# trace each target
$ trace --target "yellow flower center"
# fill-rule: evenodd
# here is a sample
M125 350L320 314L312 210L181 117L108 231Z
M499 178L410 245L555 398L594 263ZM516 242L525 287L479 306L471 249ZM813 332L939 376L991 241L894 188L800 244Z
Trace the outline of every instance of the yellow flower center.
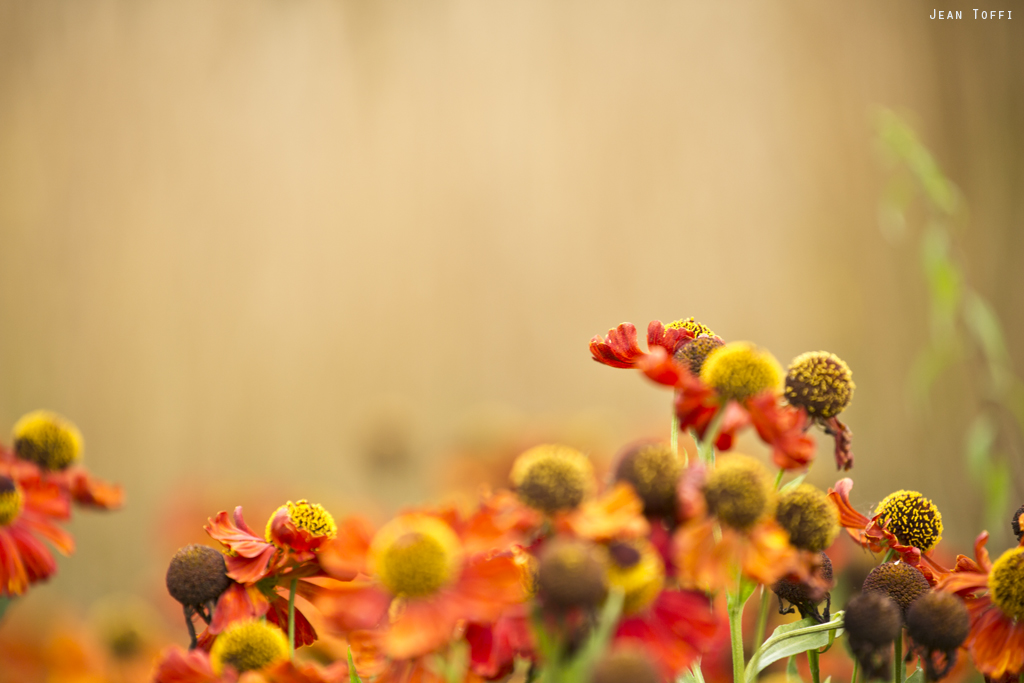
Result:
M840 531L837 509L824 492L809 484L802 484L779 496L776 511L776 520L790 534L790 542L795 547L813 552L821 552L830 546Z
M82 447L82 437L76 426L59 415L46 411L39 410L25 415L15 423L13 432L14 450L19 458L33 462L46 470L62 470L80 458Z
M386 588L396 596L421 597L433 594L456 579L460 572L462 561L461 545L457 536L448 525L436 518L419 515L408 515L391 521L379 531L372 542L370 550L374 571Z
M548 513L576 507L588 496L594 485L594 476L592 464L582 453L570 447L559 445L542 445L530 449L518 456L511 470L510 479L518 497L529 506Z
M1019 622L1024 621L1024 549L1019 547L1007 551L995 562L989 577L989 584L992 600L1004 614Z
M613 543L609 549L610 562L608 572L608 581L610 585L622 589L624 593L623 614L630 615L641 612L653 603L662 590L665 580L664 565L660 556L650 543L644 541L633 543Z
M876 508L875 514L880 515L883 522L888 519L886 528L896 536L901 545L909 545L926 552L935 547L942 538L943 527L941 515L934 503L915 491L900 490L888 495Z
M317 537L325 536L331 538L337 534L337 527L331 514L319 504L311 504L304 498L295 503L289 501L274 511L267 523L265 531L265 537L268 541L272 541L271 528L274 517L282 510L287 509L290 520L299 529L305 530Z
M685 319L681 319L671 322L665 326L668 329L684 329L690 331L695 338L701 335L706 335L710 337L716 337L715 333L708 327L697 321L692 317Z
M884 563L872 570L865 579L862 588L863 592L877 592L885 594L898 604L905 615L911 604L919 597L930 589L928 581L918 569L902 561Z
M681 462L675 452L666 445L657 443L647 443L630 448L622 457L616 470L615 480L630 483L643 502L645 515L674 517L677 507L676 498L677 486L682 470Z
M20 491L12 479L5 476L0 476L0 526L6 526L10 524L17 518L21 511L23 506L23 498Z
M285 659L288 655L288 647L287 638L282 630L262 620L236 622L220 634L216 639L210 651L210 660L214 671L219 677L224 671L225 667L230 665L240 673L248 671L259 670Z
M805 408L810 415L828 418L836 416L850 404L855 387L850 370L846 363L835 355L824 351L802 353L789 366L785 382L785 396L791 404Z
M712 351L705 360L700 375L705 383L716 390L722 398L740 401L767 390L778 390L782 375L780 366L771 354L748 342L731 342Z
M735 529L742 531L749 530L760 519L771 511L772 503L772 490L767 471L758 461L743 455L730 455L720 459L716 469L709 475L704 487L704 493L709 511L722 522Z

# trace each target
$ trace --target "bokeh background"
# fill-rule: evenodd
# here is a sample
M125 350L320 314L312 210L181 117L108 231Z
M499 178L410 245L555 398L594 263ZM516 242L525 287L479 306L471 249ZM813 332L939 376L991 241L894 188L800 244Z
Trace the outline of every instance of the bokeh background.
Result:
M975 21L968 6L963 21L931 21L932 6L915 0L847 2L432 2L11 0L0 4L0 433L28 410L45 407L67 415L83 429L91 471L125 485L129 503L119 514L80 514L72 526L80 547L55 579L11 609L36 614L58 599L86 605L114 591L160 598L165 564L178 545L202 540L205 517L243 503L256 527L281 501L306 497L326 502L336 514L390 510L497 479L516 449L540 439L562 439L605 459L629 439L667 434L670 394L632 374L592 363L587 340L620 322L695 316L727 339L755 339L785 363L804 350L831 349L852 365L858 392L845 418L855 432L855 502L865 509L896 488L918 489L940 505L953 551L966 550L981 526L986 492L971 484L963 446L981 399L971 388L972 358L940 375L925 401L912 399L910 368L933 333L919 241L928 212L912 212L900 231L879 223L879 201L888 184L871 117L878 105L901 111L962 195L949 255L1002 322L1010 366L1024 368L1024 20ZM1019 433L1003 428L992 446L1015 509L1024 497ZM837 479L824 438L811 480L826 486Z

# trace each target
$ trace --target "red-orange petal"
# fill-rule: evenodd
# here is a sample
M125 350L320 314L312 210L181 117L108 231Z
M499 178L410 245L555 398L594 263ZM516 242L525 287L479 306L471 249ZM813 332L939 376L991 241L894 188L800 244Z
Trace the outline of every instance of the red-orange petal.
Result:
M341 584L323 593L314 603L334 628L343 632L372 629L380 625L387 615L392 600L391 596L380 588L376 583L363 581L354 581L348 584Z
M386 653L393 659L408 659L426 654L442 646L452 638L454 629L460 617L452 608L453 604L443 595L434 599L412 599L405 602L397 618L393 620L383 637L383 646Z
M647 535L649 531L649 523L643 515L643 504L630 485L621 482L596 499L586 502L571 512L559 514L554 525L561 531L594 541L604 541L616 538L634 538Z
M161 658L157 664L153 676L154 683L216 683L222 679L214 673L207 654L201 650L186 651L177 646L172 646L163 652Z
M360 573L366 574L369 549L374 533L372 525L361 517L349 517L339 522L336 536L322 545L318 554L320 565L327 574L337 579L346 581L354 579Z
M107 510L120 508L124 503L124 491L121 485L113 484L92 476L88 471L80 467L76 467L68 470L69 490L74 500L81 505Z

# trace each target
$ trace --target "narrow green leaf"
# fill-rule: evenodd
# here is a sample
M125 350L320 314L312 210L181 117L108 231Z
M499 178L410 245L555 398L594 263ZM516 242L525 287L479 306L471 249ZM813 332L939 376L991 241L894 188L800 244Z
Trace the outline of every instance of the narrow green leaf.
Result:
M785 484L781 487L779 493L782 494L794 489L801 484L805 479L808 473L804 473L797 476L793 479Z
M982 413L977 416L971 424L965 437L965 447L968 470L972 478L977 482L983 482L988 476L991 466L991 450L996 438L996 426L989 415Z
M923 669L917 668L911 675L906 678L904 683L925 683Z
M790 656L787 661L787 666L786 670L787 680L791 683L803 683L799 671L797 664L797 658L794 656Z
M363 683L357 672L354 663L351 648L350 646L348 649L348 659L349 679L350 683Z
M830 641L830 631L834 631L833 639L842 634L843 612L836 612L831 621L825 624L819 624L811 617L778 627L752 657L746 669L745 676L747 683L752 683L760 672L770 664L783 658L799 654L811 649L824 648Z

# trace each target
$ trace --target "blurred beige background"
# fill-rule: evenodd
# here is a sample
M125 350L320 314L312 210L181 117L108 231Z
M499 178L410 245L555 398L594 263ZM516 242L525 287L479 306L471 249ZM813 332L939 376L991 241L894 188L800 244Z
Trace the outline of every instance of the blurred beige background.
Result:
M931 495L945 513L950 538L964 549L979 529L979 494L966 485L961 446L970 403L956 374L941 380L930 414L910 409L906 369L927 335L925 288L913 243L890 244L876 226L881 176L873 148L869 109L878 103L911 112L919 131L972 206L971 224L958 245L970 279L1001 314L1017 369L1024 368L1024 20L933 22L925 2L395 2L10 0L0 10L0 432L28 410L44 406L73 418L87 437L87 463L96 474L125 483L130 504L117 515L80 514L73 525L80 548L36 601L68 594L83 602L113 590L158 591L166 561L178 544L201 538L204 517L244 502L256 527L277 503L304 496L329 502L337 514L429 500L449 483L452 453L487 453L536 436L567 439L605 457L628 438L667 432L669 394L629 374L590 361L587 340L616 324L695 315L727 339L753 338L785 362L803 350L830 349L850 362L859 388L847 418L855 433L857 501L864 508L898 487ZM824 439L813 479L825 485L836 479Z

